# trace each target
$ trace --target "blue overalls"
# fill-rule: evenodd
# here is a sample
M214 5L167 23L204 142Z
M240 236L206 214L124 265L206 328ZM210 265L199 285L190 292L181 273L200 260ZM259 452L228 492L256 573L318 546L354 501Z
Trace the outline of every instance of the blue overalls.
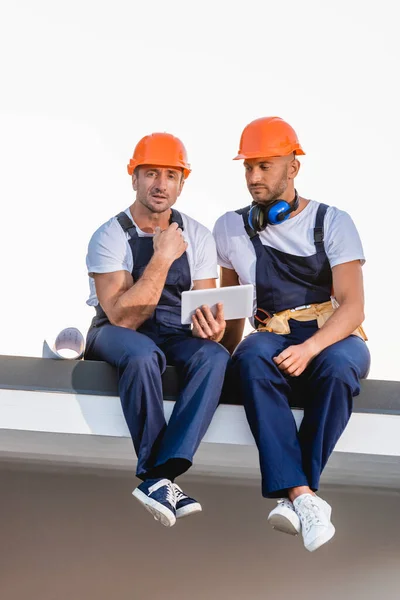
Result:
M119 393L124 414L138 458L137 476L144 480L159 477L165 477L172 480L191 466L194 454L210 423L219 401L227 365L230 359L229 353L218 343L208 340L192 337L190 326L180 324L182 291L191 289L191 277L187 255L185 253L174 262L169 270L163 291L153 315L136 330L111 325L100 305L96 309L96 316L88 333L85 358L91 360L104 360L117 368L119 380ZM153 237L138 237L135 225L124 212L117 217L121 227L130 234L129 243L133 257L133 280L137 281L142 274L153 254ZM162 382L161 377L167 364L175 366L179 373L180 389L168 426L164 418ZM172 219L183 229L182 216L172 209Z
M241 342L232 357L231 384L238 389L259 451L263 497L286 497L288 488L307 485L315 492L319 486L320 475L351 415L353 396L358 395L360 390L359 380L368 374L371 357L363 339L353 335L326 348L313 360L299 377L289 377L280 371L272 359L290 345L303 343L319 329L315 320L303 322L290 319L291 333L286 335L264 332L253 333ZM251 232L247 224L247 209L236 211L243 216L245 228L250 237L256 253L256 282L257 306L271 314L306 304L321 303L331 300L332 274L323 244L323 226L327 205L319 204L314 231L315 254L305 257L294 256L263 245L258 235ZM289 397L300 397L300 405L304 407L304 417L298 433L289 404ZM260 318L265 319L265 313L259 313Z

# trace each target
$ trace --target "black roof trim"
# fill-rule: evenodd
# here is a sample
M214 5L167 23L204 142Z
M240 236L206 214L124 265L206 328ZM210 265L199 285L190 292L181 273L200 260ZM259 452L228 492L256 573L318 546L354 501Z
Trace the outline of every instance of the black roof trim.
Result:
M27 357L0 355L0 389L7 389L72 393L96 395L118 396L117 374L114 368L104 362L88 361L61 360ZM361 412L391 414L400 414L400 381L366 380L362 382L360 395L354 399L354 412ZM163 376L164 400L174 400L179 392L179 377L174 367L168 366ZM220 401L225 404L233 404L228 392ZM296 403L291 406L296 407Z

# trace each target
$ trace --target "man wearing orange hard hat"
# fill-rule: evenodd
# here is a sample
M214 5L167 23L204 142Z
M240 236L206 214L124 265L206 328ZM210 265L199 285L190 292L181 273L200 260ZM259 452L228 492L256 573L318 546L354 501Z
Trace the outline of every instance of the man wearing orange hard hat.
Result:
M295 188L295 180L300 168L298 157L305 154L291 125L277 117L264 117L251 122L243 131L236 160L243 159L247 186L253 201L248 207L224 214L217 222L214 229L223 286L253 283L255 287L253 326L256 332L242 340L244 320L229 321L222 342L233 353L229 379L245 407L247 417L259 451L263 497L278 499L278 505L267 518L274 529L295 535L302 532L305 547L312 552L333 537L335 529L331 521L331 506L317 495L321 473L348 421L352 410L352 399L360 390L359 380L368 374L370 358L361 326L364 316L364 297L361 267L365 260L359 235L349 215L337 208L300 196ZM304 407L304 417L298 433L289 402L294 398L295 405Z
M219 401L229 354L218 342L223 336L225 323L221 304L215 318L207 307L197 311L193 319L193 327L181 324L181 293L186 290L216 287L217 261L215 243L211 233L200 223L172 208L180 194L190 171L185 147L179 139L167 133L154 133L139 140L128 166L135 197L133 204L101 226L90 239L87 257L90 288L89 304L97 310L87 338L85 359L104 360L117 368L122 408L138 458L137 476L144 481L132 493L164 526L174 526L176 519L201 511L201 505L182 491L174 480L191 466L194 454L211 420ZM164 415L161 376L168 364L177 368L181 383L180 392L167 427Z

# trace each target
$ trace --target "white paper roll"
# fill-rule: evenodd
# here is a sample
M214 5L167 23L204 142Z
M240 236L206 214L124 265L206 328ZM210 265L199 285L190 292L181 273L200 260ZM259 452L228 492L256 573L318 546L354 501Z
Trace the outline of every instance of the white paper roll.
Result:
M62 330L57 336L54 341L49 342L45 339L43 344L42 357L44 358L61 359L73 359L78 360L84 357L85 340L83 335L76 327L70 327Z

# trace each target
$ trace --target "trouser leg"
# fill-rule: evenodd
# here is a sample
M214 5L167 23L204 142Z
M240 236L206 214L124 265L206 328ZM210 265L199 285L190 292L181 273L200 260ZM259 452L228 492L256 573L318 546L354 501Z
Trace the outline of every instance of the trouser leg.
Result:
M370 363L370 354L365 342L356 336L351 336L330 346L321 352L310 364L301 377L303 390L304 416L299 432L299 437L303 459L303 468L308 478L311 489L318 490L321 473L338 440L346 427L352 411L353 397L360 393L360 379L366 377Z
M146 336L130 329L109 325L105 325L88 335L88 339L85 358L91 360L104 360L118 369L119 391L123 411L133 442L138 459L137 468L137 475L142 478L148 469L152 467L154 463L156 450L166 426L163 408L163 399L161 375L166 366L165 356L155 343Z
M289 380L278 368L272 359L293 342L288 337L266 332L258 332L249 336L239 344L232 358L232 365L229 376L233 378L233 385L239 392L244 405L248 421L259 451L260 465L262 480L262 492L264 497L276 497L287 496L287 488L308 485L307 477L303 471L301 449L298 439L296 425L289 404L291 389Z
M230 360L229 353L218 343L189 336L177 336L166 341L161 347L167 359L168 364L176 367L182 385L166 430L163 435L158 449L154 473L165 465L171 480L183 473L191 466L194 455L211 421L219 402L224 380L226 368Z

